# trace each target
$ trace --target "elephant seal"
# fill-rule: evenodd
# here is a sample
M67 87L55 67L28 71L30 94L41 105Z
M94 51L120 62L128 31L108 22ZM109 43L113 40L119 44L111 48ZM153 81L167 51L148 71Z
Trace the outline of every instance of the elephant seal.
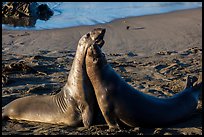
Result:
M93 44L98 43L102 46L104 42L103 39L105 33L105 29L101 28L97 28L86 34L80 39L77 48L76 54L69 74L68 79L65 85L60 92L54 95L47 95L29 96L17 99L8 104L2 108L3 112L2 113L2 117L5 118L30 121L43 122L55 124L65 124L71 126L77 126L83 122L84 126L88 127L92 124L93 120L94 110L94 104L97 104L95 94L91 83L88 77L86 72L85 61L85 56L87 52L87 48Z
M99 107L102 112L104 118L110 129L116 129L120 128L120 124L131 127L141 126L143 127L147 127L164 126L175 123L179 121L189 117L196 109L198 102L198 97L201 90L202 84L200 83L196 83L197 79L198 78L194 77L188 76L186 86L184 90L177 94L171 97L167 98L160 98L143 93L135 89L124 81L114 70L107 62L105 56L97 45L93 45L88 48L86 56L86 67L88 76L93 86Z

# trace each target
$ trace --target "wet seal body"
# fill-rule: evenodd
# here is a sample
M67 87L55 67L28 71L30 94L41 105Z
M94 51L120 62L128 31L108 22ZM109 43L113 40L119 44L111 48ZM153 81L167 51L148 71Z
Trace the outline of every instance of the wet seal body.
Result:
M93 122L94 106L96 100L92 85L88 77L86 72L85 61L85 57L87 52L87 48L91 46L94 43L101 43L105 42L99 40L104 38L103 37L105 33L105 29L97 28L86 34L80 39L78 44L76 53L67 81L65 85L60 92L55 95L50 96L48 95L30 96L17 99L8 104L2 108L3 112L2 113L2 118L8 118L12 119L33 121L50 123L57 124L66 124L70 126L78 126L82 121L85 127L89 127Z
M167 98L158 98L141 92L135 89L131 86L126 83L114 70L107 62L105 55L101 51L99 47L95 45L88 48L86 58L86 65L87 73L92 84L93 85L98 104L107 123L110 129L119 128L119 123L123 122L122 123L128 126L133 127L140 126L147 127L164 126L175 123L179 121L189 117L196 109L198 102L198 97L201 90L202 84L197 82L197 78L189 76L187 78L186 88L179 93L171 97Z

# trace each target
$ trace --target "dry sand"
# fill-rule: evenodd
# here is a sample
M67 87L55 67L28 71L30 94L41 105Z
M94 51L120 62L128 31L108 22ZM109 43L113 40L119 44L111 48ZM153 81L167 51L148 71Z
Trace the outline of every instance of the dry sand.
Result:
M33 31L24 30L20 31L8 30L2 29L2 86L2 106L17 98L35 94L54 94L59 91L61 87L65 84L75 53L78 41L82 35L97 27L102 27L106 28L105 43L103 50L107 57L108 61L117 72L132 86L145 93L160 97L169 97L181 91L185 85L185 77L189 74L200 76L199 81L202 81L202 8L197 9L178 11L170 13L120 19L113 21L109 23L91 26L84 26L60 29ZM64 125L56 125L32 122L9 120L2 123L2 135L15 134L44 134L48 135L63 134L88 135L105 134L122 134L149 135L157 134L161 135L165 134L178 135L182 134L187 135L193 135L195 134L202 135L202 98L200 98L197 111L186 121L163 128L143 128L139 127L127 129L122 129L118 131L112 132L107 131L107 124L95 125L88 129L78 128L71 128Z

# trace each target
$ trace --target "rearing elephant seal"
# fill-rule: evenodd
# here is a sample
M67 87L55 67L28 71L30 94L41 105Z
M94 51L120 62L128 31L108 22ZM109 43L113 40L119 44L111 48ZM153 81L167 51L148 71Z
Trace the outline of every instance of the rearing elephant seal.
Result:
M105 33L105 29L97 28L86 34L80 39L78 45L75 57L70 71L66 85L62 89L58 94L50 96L48 95L30 96L17 99L6 105L3 109L2 117L7 117L11 119L24 120L42 122L57 124L66 124L70 126L77 126L82 120L85 127L89 127L93 122L94 106L96 100L92 85L88 77L86 72L85 61L85 57L87 52L87 48L93 44L97 43L102 46L104 42L103 39Z
M88 76L94 88L95 93L99 107L110 129L115 128L119 128L119 123L122 123L128 126L134 127L137 126L153 127L158 126L163 126L177 122L182 119L186 118L191 115L194 110L196 109L198 101L198 96L201 89L202 83L196 84L197 78L188 76L186 87L183 91L177 94L172 97L166 98L158 98L141 92L135 89L131 86L126 83L114 70L107 62L105 56L97 45L93 45L88 48L86 58L86 67Z

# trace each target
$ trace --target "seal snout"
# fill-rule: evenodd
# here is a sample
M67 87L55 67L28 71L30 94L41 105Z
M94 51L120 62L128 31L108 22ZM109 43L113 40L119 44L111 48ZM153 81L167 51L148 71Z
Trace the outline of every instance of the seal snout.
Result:
M105 41L103 40L106 30L105 28L97 28L93 31L95 31L96 34L97 32L97 38L96 36L94 44L98 45L100 48L104 45Z
M94 31L99 33L100 34L104 35L106 31L106 29L104 28L97 28L92 31Z
M97 31L98 35L96 38L98 40L102 40L105 34L106 30L107 29L101 28L97 28L96 33Z
M97 39L103 39L104 35L105 35L106 29L104 28L100 28L99 32L100 31L99 35L100 34Z
M106 30L105 28L104 28L101 29L101 33L104 37Z
M103 54L101 50L101 47L99 45L95 44L93 46L92 44L88 51L89 56L90 56L95 60L97 58L99 58L103 56Z

